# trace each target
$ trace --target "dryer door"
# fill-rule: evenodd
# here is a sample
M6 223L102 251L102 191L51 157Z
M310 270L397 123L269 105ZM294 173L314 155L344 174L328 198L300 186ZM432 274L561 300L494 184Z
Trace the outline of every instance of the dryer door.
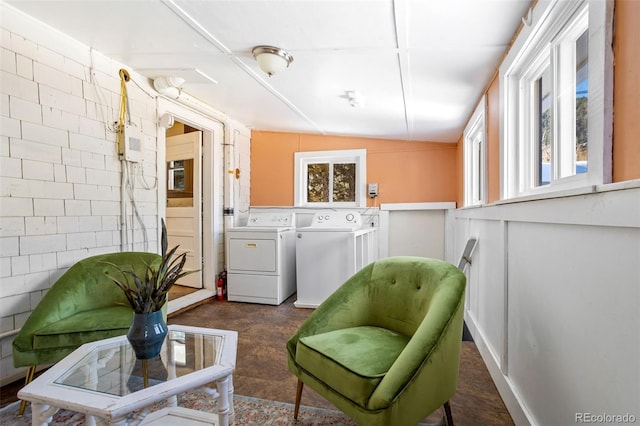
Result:
M275 238L264 239L254 238L248 238L242 235L234 235L229 238L229 262L228 267L230 272L267 273L275 273L277 264L277 246Z

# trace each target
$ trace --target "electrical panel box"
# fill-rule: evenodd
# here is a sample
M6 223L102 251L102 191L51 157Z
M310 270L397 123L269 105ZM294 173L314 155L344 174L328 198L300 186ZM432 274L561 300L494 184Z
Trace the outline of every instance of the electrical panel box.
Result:
M369 183L368 186L368 193L370 198L374 198L378 196L378 184L376 183Z
M138 163L143 161L143 142L142 133L137 126L130 124L124 124L124 159L128 161Z

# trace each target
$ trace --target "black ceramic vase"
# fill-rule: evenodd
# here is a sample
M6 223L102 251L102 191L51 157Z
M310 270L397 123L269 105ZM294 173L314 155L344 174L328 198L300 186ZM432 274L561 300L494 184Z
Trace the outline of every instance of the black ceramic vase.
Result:
M132 324L127 334L127 337L136 355L136 359L149 359L154 358L159 355L166 335L168 331L166 323L161 310L150 313L134 313Z

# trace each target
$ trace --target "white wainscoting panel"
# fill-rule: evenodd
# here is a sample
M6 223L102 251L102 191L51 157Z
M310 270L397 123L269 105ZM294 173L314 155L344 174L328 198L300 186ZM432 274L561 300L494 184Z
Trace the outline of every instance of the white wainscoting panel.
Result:
M481 236L472 257L472 263L468 270L468 283L467 290L470 295L468 313L474 324L482 324L480 328L485 336L487 345L500 368L503 368L504 356L506 312L505 278L504 273L505 269L504 246L504 223L500 221L479 220L470 222L469 226L471 235Z
M638 339L638 313L640 309L640 280L637 245L640 240L640 230L634 229L523 223L509 223L509 250L508 278L509 284L509 377L540 425L575 423L575 412L622 414L638 408L640 389L640 347Z
M399 210L389 212L389 256L398 256L402 255L411 256L419 256L444 259L444 241L445 237L444 232L445 210Z
M447 232L446 252L448 262L457 263L467 240L473 236L479 241L467 271L468 289L465 319L496 385L516 424L552 425L575 424L578 416L584 413L640 419L640 266L640 182L623 185L615 184L596 188L594 193L549 199L497 204L475 208L453 210L447 213L445 228Z

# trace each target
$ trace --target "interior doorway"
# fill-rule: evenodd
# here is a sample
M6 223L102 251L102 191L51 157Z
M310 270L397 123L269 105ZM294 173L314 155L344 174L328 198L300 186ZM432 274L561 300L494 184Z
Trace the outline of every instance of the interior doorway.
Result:
M158 117L169 116L174 124L163 128L158 122L157 145L158 194L158 223L163 217L167 225L170 247L177 245L187 254L187 268L199 271L188 276L170 293L168 313L176 312L215 296L216 276L222 269L223 235L220 231L223 222L222 211L223 193L222 184L222 169L224 126L222 122L171 100L158 98Z
M180 122L176 121L173 126L166 131L165 148L165 157L167 181L166 202L166 223L169 247L180 246L176 254L186 253L185 269L200 271L184 277L176 283L176 287L169 295L170 299L177 298L190 293L189 289L202 289L202 173L202 131Z

